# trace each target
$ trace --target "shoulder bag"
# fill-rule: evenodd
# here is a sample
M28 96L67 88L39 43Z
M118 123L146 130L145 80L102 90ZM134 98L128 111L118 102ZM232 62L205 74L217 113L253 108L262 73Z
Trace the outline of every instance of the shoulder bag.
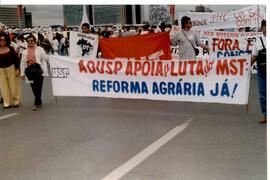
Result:
M194 47L194 45L192 43L187 37L183 30L182 31L183 33L186 38L192 46L195 52L196 57L199 53L199 49Z
M41 64L35 63L34 63L30 65L25 69L25 74L29 80L34 80L42 75L43 71L40 65Z

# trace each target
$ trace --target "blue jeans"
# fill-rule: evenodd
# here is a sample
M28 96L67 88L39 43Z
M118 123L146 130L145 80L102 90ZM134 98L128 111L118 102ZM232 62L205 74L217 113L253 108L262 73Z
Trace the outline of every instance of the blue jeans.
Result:
M267 109L266 105L267 101L266 90L267 85L266 80L266 70L264 69L258 68L257 76L259 91L259 99L260 103L261 111L266 118L267 113Z

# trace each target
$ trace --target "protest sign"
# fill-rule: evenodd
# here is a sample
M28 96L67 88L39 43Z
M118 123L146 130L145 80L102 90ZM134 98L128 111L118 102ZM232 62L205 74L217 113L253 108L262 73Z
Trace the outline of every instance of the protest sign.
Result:
M170 39L169 34L168 32L165 32L161 33L152 33L144 35L137 36L133 36L114 38L101 38L100 41L100 49L104 58L109 59L121 58L138 59L156 59L167 60L171 59L170 44Z
M252 51L253 49L256 44L257 37L263 36L262 32L234 32L214 31L205 31L200 34L208 39L209 51L211 59L217 59L223 57L230 57L247 55L252 56ZM251 68L252 72L252 73L256 73L257 67L256 63L255 62Z
M94 34L86 34L78 32L71 31L70 34L70 56L73 57L81 57L84 59L92 58L96 58L97 54L98 46L98 36Z
M204 31L201 35L205 37L209 40L208 41L210 52L210 56L213 58L227 57L238 56L247 55L251 55L252 51L253 48L256 43L256 37L264 35L260 32L234 32L214 31Z
M193 31L199 36L201 41L209 47L209 54L201 48L199 47L197 48L201 51L200 52L198 56L200 58L207 58L212 57L210 58L214 60L223 57L230 57L237 56L250 55L251 57L252 50L256 43L257 38L264 35L263 34L262 32L236 32L218 31L196 30ZM178 47L176 46L171 46L172 54L173 59L177 59ZM256 62L252 67L252 72L256 74ZM173 28L175 32L179 32L179 26L176 26Z
M168 61L158 60L121 60L99 59L83 61L83 60L60 56L51 56L50 63L52 78L53 96L94 96L101 97L124 98L146 99L174 101L209 102L236 104L247 104L248 100L250 76L250 57L240 57L212 60L196 59L176 61L172 60Z
M264 5L254 5L252 6L240 9L235 11L229 12L219 12L221 13L213 12L179 12L178 15L178 21L180 25L181 23L181 19L183 16L187 16L191 18L192 23L193 27L193 30L197 29L200 30L209 30L222 29L235 28L252 27L250 28L256 27L260 27L260 22L264 19L266 19L266 6Z

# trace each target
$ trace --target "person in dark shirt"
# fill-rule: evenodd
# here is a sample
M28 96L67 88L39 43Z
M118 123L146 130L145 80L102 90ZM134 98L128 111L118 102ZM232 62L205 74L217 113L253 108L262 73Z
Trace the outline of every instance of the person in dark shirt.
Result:
M9 37L6 33L2 32L4 33L0 33L0 88L2 93L3 99L3 108L6 109L12 107L17 107L20 105L21 99L21 95L19 91L17 91L19 83L17 83L17 78L20 74L20 65L19 58L17 54L13 48L10 45L11 42Z

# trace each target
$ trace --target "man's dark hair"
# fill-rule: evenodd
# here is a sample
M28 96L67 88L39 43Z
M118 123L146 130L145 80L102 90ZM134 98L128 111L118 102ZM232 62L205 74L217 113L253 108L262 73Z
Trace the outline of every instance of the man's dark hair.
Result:
M29 40L27 39L33 38L36 43L36 37L34 35L30 34L30 35L26 37L27 42Z
M143 26L143 30L148 30L150 26L148 25L150 24L146 24Z
M84 23L83 22L82 27L88 27L86 28L90 29L90 25L88 23Z
M22 34L18 36L18 40L25 40L24 35Z
M186 24L191 20L191 18L187 16L183 16L181 20L181 28L184 29Z
M130 31L130 26L127 26L125 27L127 31Z

